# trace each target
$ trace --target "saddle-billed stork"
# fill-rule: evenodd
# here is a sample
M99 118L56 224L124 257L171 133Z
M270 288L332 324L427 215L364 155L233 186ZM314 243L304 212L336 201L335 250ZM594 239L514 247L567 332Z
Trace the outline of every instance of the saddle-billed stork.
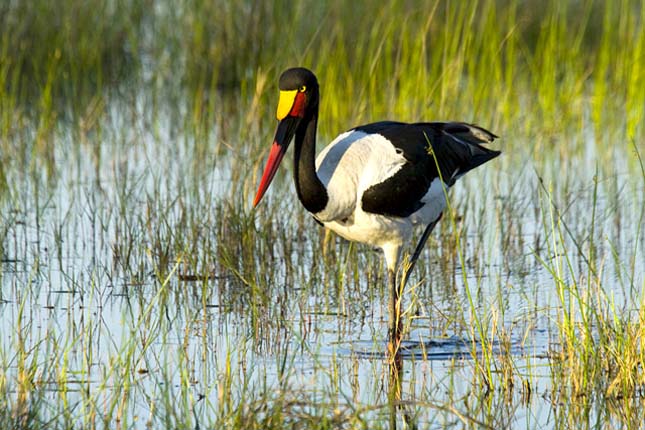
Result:
M299 200L318 222L348 240L364 243L383 250L387 266L389 287L391 291L390 310L390 338L399 337L401 329L400 312L400 296L409 272L418 258L427 239L446 207L445 190L450 187L465 173L498 156L500 152L484 148L480 144L492 142L497 136L481 127L461 122L441 122L409 123L385 121L359 126L341 134L315 157L316 135L319 107L319 86L316 76L307 68L292 68L284 71L279 80L280 95L277 110L278 127L253 204L257 206L268 188L291 141L295 135L294 167L295 185ZM424 232L397 287L396 276L403 246L408 243L416 226L425 226Z

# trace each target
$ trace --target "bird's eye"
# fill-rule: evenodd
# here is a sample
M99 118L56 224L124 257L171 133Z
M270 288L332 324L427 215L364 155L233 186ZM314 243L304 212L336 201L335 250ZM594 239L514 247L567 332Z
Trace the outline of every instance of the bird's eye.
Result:
M298 91L301 92L305 92L306 90L306 86L302 85L304 86L299 87Z

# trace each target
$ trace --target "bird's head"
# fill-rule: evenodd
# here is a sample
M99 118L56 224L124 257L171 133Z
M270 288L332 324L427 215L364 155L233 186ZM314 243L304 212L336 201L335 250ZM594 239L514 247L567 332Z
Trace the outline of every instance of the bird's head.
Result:
M279 88L280 92L276 116L279 121L274 140L253 204L254 208L259 203L269 186L277 171L279 165L300 123L305 119L310 119L317 110L319 99L319 87L316 77L310 70L303 68L292 68L283 72L279 80Z

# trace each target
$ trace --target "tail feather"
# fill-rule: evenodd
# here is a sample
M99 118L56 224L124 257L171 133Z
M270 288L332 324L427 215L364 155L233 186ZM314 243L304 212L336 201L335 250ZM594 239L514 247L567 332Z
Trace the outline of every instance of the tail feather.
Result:
M449 185L453 185L455 181L469 171L483 164L500 155L502 151L491 150L481 145L495 141L498 136L483 128L472 124L457 122L449 122L445 123L431 123L440 133L438 141L431 142L433 151L435 152L442 177Z
M489 143L493 142L498 136L483 128L473 124L457 122L444 123L443 131L448 134L472 144Z

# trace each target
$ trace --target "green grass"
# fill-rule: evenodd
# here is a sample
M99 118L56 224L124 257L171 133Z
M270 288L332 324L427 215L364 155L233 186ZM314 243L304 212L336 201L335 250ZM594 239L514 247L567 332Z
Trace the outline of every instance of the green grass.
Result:
M5 428L221 428L390 428L392 418L402 427L405 415L415 419L419 427L494 428L639 428L643 420L645 201L642 141L645 137L645 9L638 1L520 2L516 0L319 2L187 1L177 3L124 0L37 0L0 4L0 330L0 427ZM391 118L410 121L455 119L475 122L497 133L503 156L462 180L450 193L450 210L431 239L405 293L406 325L411 340L467 340L466 358L430 359L441 347L424 344L416 358L405 359L401 396L392 396L385 360L338 352L360 338L380 352L387 325L385 271L380 254L324 233L295 201L288 164L258 211L249 208L274 130L277 78L284 67L309 66L321 80L320 146L341 131L364 122Z

